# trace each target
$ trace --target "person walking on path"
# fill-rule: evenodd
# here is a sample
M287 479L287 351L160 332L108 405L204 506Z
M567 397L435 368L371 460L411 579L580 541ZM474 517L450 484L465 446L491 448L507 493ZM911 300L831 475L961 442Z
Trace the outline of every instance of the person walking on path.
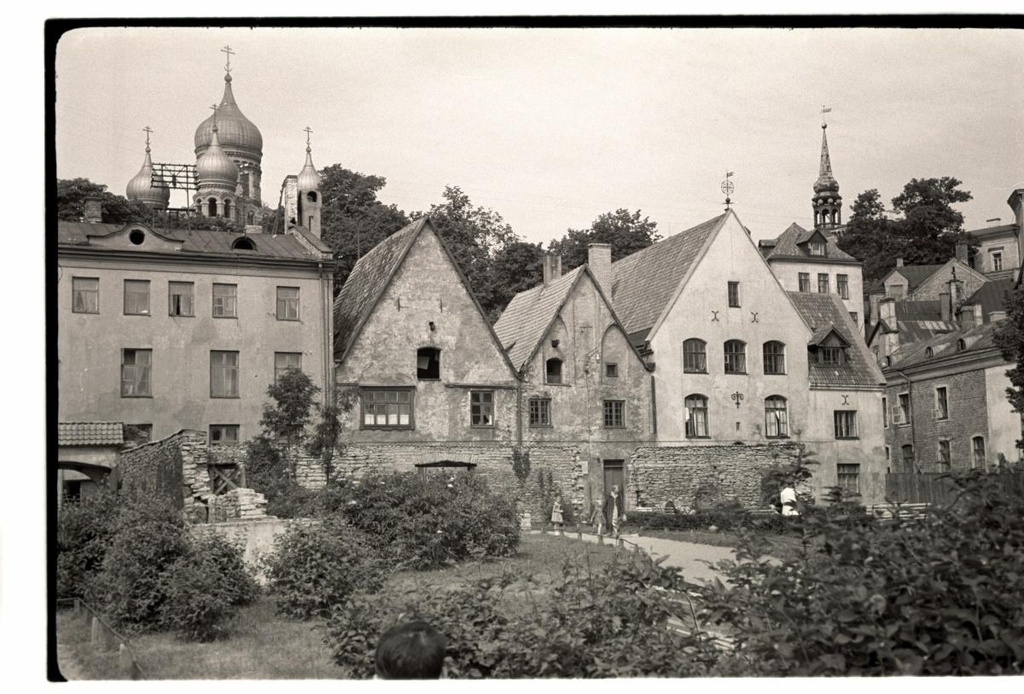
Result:
M611 529L613 535L617 537L619 534L619 527L622 513L621 512L619 493L619 486L615 484L604 500L602 509L606 526Z
M797 506L797 494L792 484L787 482L783 486L780 492L781 511L783 516L796 516L800 515Z

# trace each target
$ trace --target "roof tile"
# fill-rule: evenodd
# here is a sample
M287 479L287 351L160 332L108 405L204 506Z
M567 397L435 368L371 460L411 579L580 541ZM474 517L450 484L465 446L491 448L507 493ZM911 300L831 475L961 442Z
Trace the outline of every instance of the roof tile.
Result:
M124 442L123 435L123 424L119 422L59 422L58 427L58 446L120 445Z
M546 285L542 284L517 294L503 312L493 328L515 369L522 369L533 354L535 347L544 336L551 323L568 296L584 266L580 266Z
M809 376L811 385L836 386L853 386L876 385L884 383L885 379L838 295L800 292L787 292L804 321L813 332L811 343L821 339L833 329L851 344L850 348L846 350L848 360L840 366L818 364L812 357L809 362Z

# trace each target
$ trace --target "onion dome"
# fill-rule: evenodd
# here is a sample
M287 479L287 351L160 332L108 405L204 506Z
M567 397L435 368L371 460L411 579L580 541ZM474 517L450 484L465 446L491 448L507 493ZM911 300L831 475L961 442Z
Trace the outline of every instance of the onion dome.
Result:
M312 162L311 153L311 148L307 142L306 155L306 161L297 178L297 186L298 190L306 192L311 191L317 191L319 187L320 177Z
M147 127L147 135L144 161L141 170L127 183L126 196L129 200L138 201L148 206L161 209L165 208L169 205L170 192L169 188L154 185L154 176L149 143L149 131ZM156 180L162 182L161 178L157 175Z
M232 76L228 72L225 76L225 87L222 100L216 111L215 116L210 116L199 125L194 136L195 150L197 157L212 143L215 121L222 147L233 152L237 151L249 155L258 159L262 157L262 136L257 127L242 114L235 101L231 87Z
M833 176L831 166L826 134L827 124L822 124L823 133L822 136L822 146L819 170L819 176L813 187L814 193L833 192L838 192L839 184Z
M224 152L219 142L218 133L219 124L212 128L211 141L205 152L199 157L196 167L196 174L200 186L204 188L212 187L227 188L233 192L238 178L238 170L236 165Z

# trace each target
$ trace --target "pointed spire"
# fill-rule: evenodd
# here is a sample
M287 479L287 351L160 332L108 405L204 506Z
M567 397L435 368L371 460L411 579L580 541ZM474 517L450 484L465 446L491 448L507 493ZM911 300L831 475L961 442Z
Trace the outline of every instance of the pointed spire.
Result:
M822 123L822 142L819 171L819 181L823 178L832 178L832 171L826 133L827 128L827 124Z
M299 190L304 191L314 191L318 190L320 179L311 158L311 153L310 136L312 131L308 126L303 130L307 133L306 146L306 158L305 163L298 176L297 183Z

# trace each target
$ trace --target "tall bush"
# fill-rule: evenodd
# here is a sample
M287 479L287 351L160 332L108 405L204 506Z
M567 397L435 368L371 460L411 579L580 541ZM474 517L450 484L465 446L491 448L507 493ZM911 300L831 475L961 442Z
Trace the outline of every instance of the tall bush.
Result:
M424 569L435 568L472 558L502 557L514 554L518 546L519 536L518 517L512 499L491 490L483 478L472 472L443 473L433 472L427 474L395 472L369 475L347 488L348 501L340 507L349 523L372 536L379 546L389 547L400 568Z
M98 493L79 500L64 502L57 515L56 543L57 548L56 567L57 598L84 597L88 591L88 585L102 569L106 554L113 540L113 530L118 508L116 495L104 487Z

